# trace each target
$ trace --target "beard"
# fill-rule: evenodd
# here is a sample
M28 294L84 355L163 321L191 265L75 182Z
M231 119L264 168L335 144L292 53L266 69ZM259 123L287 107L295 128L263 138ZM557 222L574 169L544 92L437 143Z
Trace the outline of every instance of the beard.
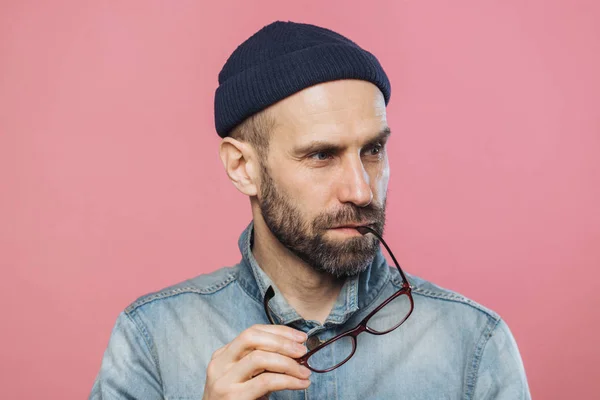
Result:
M338 226L354 223L369 222L369 226L379 234L383 235L385 220L385 198L381 207L372 203L364 207L360 207L348 203L336 211L319 213L312 221L305 219L302 213L282 191L278 189L265 167L261 165L261 183L259 204L263 219L274 236L289 250L295 255L318 272L323 272L339 278L356 275L366 270L374 260L379 247L379 240L373 235L355 236L337 240L328 240L325 236L326 230Z

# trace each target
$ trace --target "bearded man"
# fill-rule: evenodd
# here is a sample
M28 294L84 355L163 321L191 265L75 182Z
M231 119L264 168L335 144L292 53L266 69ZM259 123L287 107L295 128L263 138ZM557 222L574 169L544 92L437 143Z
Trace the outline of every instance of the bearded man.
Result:
M215 97L216 132L223 138L219 150L226 173L237 189L249 198L253 219L239 238L240 263L142 297L125 309L116 322L90 398L95 399L425 399L531 399L519 350L507 325L496 313L460 295L404 272L383 239L389 170L386 144L392 134L385 115L391 92L389 79L375 56L336 32L309 24L276 21L258 31L235 50L222 69ZM388 265L380 244L390 253L395 265Z

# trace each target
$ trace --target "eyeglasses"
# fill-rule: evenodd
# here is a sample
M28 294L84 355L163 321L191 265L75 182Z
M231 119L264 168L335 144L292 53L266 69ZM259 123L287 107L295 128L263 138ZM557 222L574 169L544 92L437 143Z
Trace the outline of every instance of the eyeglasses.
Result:
M305 366L314 372L321 373L329 372L339 367L348 361L355 354L357 343L357 336L363 332L375 335L384 335L396 329L406 321L414 309L414 301L411 293L412 288L391 250L379 234L369 227L362 226L355 228L363 235L370 233L376 236L385 247L393 260L403 281L402 286L399 290L383 302L363 319L357 326L338 335L324 342L308 352L303 356L296 359L298 363ZM267 317L272 324L276 324L269 310L268 305L269 300L275 295L273 287L269 285L264 298L264 307Z

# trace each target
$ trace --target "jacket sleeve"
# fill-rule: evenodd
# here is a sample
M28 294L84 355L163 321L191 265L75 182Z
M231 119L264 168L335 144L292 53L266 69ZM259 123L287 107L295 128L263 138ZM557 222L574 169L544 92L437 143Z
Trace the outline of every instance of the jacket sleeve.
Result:
M523 363L515 340L508 326L503 320L499 320L486 343L476 373L475 389L473 399L478 400L530 400L531 398Z
M153 355L151 340L129 315L123 312L119 316L112 331L108 346L104 354L99 372L94 383L89 399L93 400L140 399L148 400L163 399L162 386L156 359Z

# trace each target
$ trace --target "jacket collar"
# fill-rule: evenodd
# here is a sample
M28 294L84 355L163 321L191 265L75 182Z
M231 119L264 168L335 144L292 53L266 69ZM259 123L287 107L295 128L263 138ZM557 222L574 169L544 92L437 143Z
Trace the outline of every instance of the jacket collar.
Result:
M372 264L359 275L347 278L331 311L325 322L324 326L331 326L345 323L357 310L365 308L371 304L387 283L391 276L389 267L380 247ZM251 251L253 242L253 222L251 222L239 237L238 244L242 257L239 267L238 282L250 296L262 305L265 294L269 286L273 287L276 295L268 302L273 316L279 323L287 325L295 322L304 321L302 317L289 305L276 286L258 264ZM310 325L316 325L316 322Z

